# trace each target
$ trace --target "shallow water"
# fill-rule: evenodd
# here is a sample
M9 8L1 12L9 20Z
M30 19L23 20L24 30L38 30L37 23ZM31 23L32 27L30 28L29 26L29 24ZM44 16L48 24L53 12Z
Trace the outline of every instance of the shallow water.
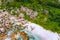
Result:
M43 39L41 40L58 40L59 37L58 34L48 30L44 29L43 27L33 23L30 22L25 25L28 25L28 29L26 30L28 30L32 33L40 37L41 38ZM35 29L31 31L31 27Z

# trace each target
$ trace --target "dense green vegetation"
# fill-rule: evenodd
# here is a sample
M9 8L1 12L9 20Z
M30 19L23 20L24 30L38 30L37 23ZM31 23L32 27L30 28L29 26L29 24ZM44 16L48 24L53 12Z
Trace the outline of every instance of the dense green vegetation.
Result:
M25 14L25 19L29 20L30 21L40 25L49 30L53 30L52 31L60 33L60 2L59 4L58 0L15 0L12 2L6 2L3 0L1 1L3 2L0 9L2 9L6 8L7 10L11 10L11 8L12 6L14 10L16 7L19 8L22 6L25 6L35 11L38 11L38 15L35 19L31 19L30 17ZM47 14L45 11L46 9L48 12ZM42 9L44 10L41 10Z

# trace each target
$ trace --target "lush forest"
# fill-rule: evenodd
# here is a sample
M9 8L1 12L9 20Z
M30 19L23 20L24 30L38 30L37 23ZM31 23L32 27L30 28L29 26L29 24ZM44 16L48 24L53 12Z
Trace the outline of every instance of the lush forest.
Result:
M27 17L25 13L25 19L26 19L32 22L40 25L44 27L45 29L52 30L52 31L60 33L60 0L1 0L2 2L1 6L0 4L0 9L5 9L9 11L9 13L12 9L16 9L16 8L20 9L21 6L24 6L28 8L38 12L38 17L37 15L35 19L31 19L28 15ZM18 15L16 14L14 13L14 15Z

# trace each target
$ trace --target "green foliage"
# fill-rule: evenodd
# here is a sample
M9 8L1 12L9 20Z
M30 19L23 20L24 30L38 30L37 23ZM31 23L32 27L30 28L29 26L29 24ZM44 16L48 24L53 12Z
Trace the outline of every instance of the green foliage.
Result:
M58 0L14 0L14 2L9 3L11 2L7 2L5 5L4 2L1 6L1 9L4 9L5 8L11 11L10 7L11 8L12 6L14 10L16 7L19 8L22 6L26 6L26 7L31 9L35 11L38 11L38 15L35 19L31 19L30 17L25 14L27 13L24 13L25 17L24 18L30 21L40 25L49 30L53 30L52 31L60 33L60 3L58 3ZM46 10L50 12L46 15L46 13L44 11ZM45 20L46 17L46 22ZM42 9L44 10L41 10ZM14 12L14 14L15 14L15 13ZM17 15L17 14L16 13L16 15Z

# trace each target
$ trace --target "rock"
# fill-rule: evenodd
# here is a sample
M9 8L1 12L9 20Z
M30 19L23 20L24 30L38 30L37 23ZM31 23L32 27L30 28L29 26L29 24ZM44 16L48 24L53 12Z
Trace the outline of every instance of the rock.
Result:
M46 10L45 10L46 15L50 12Z
M11 38L5 38L5 40L11 40Z
M21 7L20 11L23 12L27 11L26 10L26 7L21 6Z
M28 40L29 36L25 33L24 32L20 32L20 36L24 39L22 40Z
M10 3L15 1L13 0L6 0L6 2L10 2Z
M30 18L33 19L36 17L34 15L30 15Z
M24 18L24 14L22 13L20 13L19 18Z
M4 10L0 10L0 13L4 12L2 11Z
M37 13L39 12L35 11L33 12L34 16L37 16L39 14Z
M5 30L2 26L2 28L0 28L1 32L5 32Z
M0 1L0 7L2 4L1 0Z

